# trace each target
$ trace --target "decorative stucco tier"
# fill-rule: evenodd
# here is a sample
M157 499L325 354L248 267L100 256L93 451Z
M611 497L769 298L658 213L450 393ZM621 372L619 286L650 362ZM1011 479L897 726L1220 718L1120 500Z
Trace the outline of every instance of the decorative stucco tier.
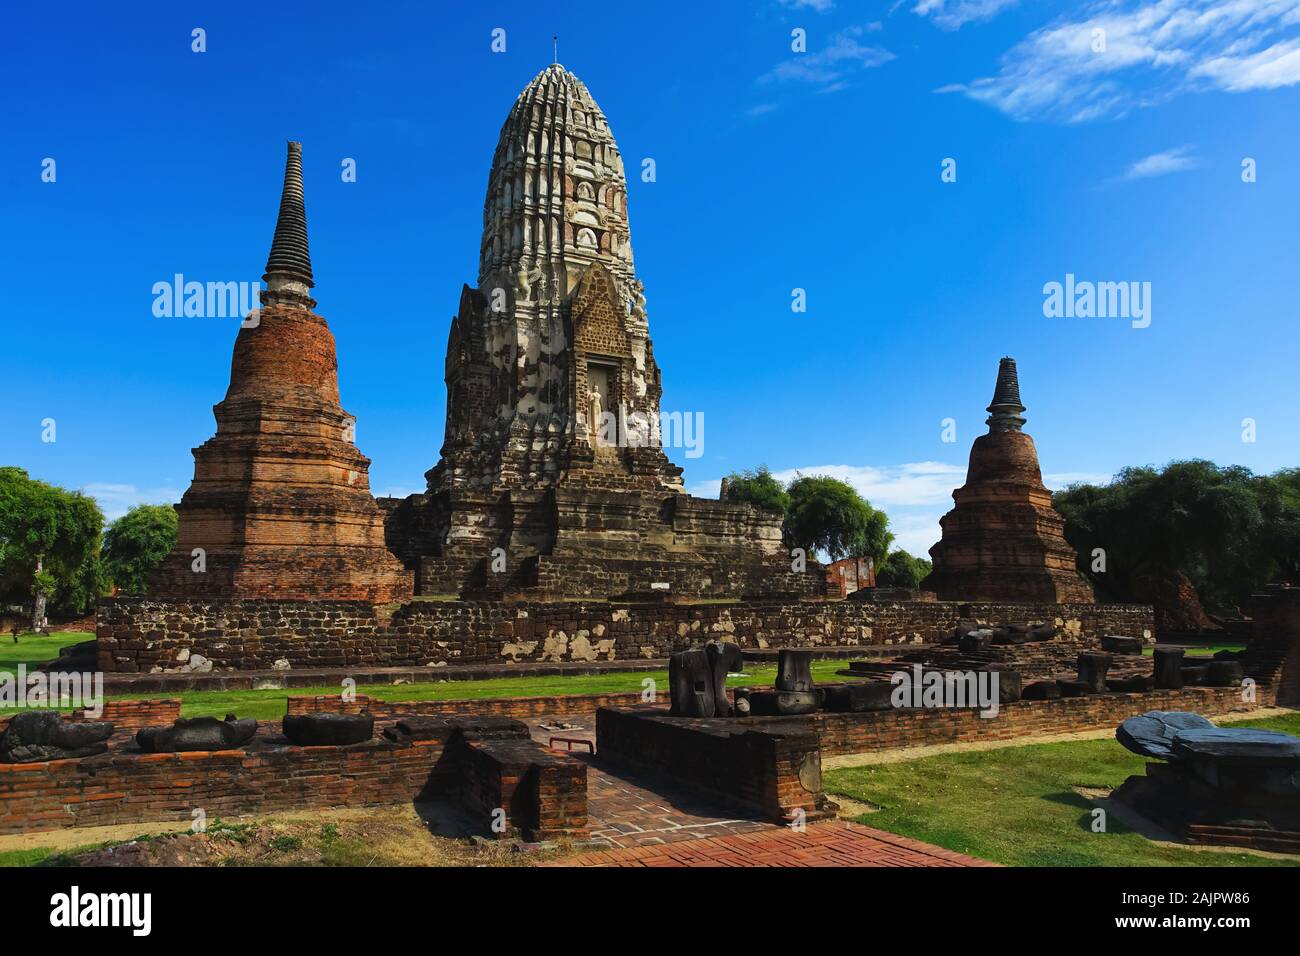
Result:
M820 593L825 587L816 573L794 573L781 543L780 517L743 503L696 499L684 494L680 469L663 453L660 422L661 376L650 338L645 295L635 268L630 238L624 165L606 118L582 82L557 63L540 72L518 97L502 128L488 179L477 288L464 287L449 333L446 361L447 411L441 461L427 473L427 494L380 502L389 509L389 544L417 574L422 593L517 591L579 597L650 591L654 584L674 595L738 596L743 594Z
M1016 364L1013 358L1002 358L986 433L975 440L970 455L966 483L952 493L956 506L941 519L942 539L930 549L934 569L920 587L935 592L942 601L1091 603L1095 598L1091 587L1076 570L1076 553L1064 538L1064 519L1053 509L1051 493L1043 484L1033 438L1023 432L1025 406L1021 402Z
M195 479L176 508L179 518L177 545L151 583L154 597L321 599L387 602L411 596L412 576L385 547L383 513L368 490L369 460L353 445L354 419L340 406L335 342L324 318L315 314L302 182L301 144L289 143L282 199L259 310L244 321L236 340L226 399L214 407L217 434L195 450Z

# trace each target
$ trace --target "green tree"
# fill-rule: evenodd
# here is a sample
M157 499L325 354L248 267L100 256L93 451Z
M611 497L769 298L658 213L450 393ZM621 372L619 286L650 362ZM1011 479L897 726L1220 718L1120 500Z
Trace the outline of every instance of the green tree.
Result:
M784 487L771 473L766 465L760 465L758 469L730 474L723 479L720 497L724 500L749 502L762 509L786 514L790 505L790 496Z
M148 577L171 551L176 541L178 520L176 511L169 505L138 505L110 524L104 536L103 561L105 572L112 584L125 594L144 594Z
M84 613L102 592L102 575L98 559L103 516L94 500L85 495L31 479L24 470L14 467L0 467L0 601L31 606L33 627L40 626L48 608L67 613Z
M916 590L932 569L931 561L915 557L906 551L900 549L889 553L877 569L876 578L878 587L902 588Z
M1203 603L1224 608L1244 603L1253 589L1272 580L1293 578L1300 567L1300 470L1288 470L1261 477L1240 466L1220 466L1205 460L1172 461L1161 470L1148 466L1123 469L1108 485L1074 485L1054 495L1054 504L1066 520L1066 537L1079 553L1079 568L1092 581L1099 594L1114 601L1153 601L1166 583L1184 577L1194 585ZM1094 570L1096 549L1104 553L1105 571Z
M893 536L888 530L888 519L884 512L873 509L852 486L840 480L824 476L798 476L788 487L790 502L784 527L787 544L792 547L800 547L809 553L821 551L834 560L846 557L871 556L878 567L884 559Z

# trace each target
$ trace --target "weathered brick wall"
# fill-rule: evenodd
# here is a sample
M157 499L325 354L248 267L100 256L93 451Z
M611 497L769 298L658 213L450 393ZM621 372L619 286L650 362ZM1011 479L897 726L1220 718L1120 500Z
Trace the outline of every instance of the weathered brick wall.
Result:
M337 696L291 696L287 698L287 714L299 714L316 712L337 713L360 713L364 708L381 721L409 716L442 714L446 715L508 717L522 720L545 716L566 716L592 714L601 706L632 706L642 702L640 691L618 693L562 695L539 697L487 698L459 700L407 701L392 702L365 695L356 695L352 701L344 702ZM658 701L668 701L667 691L660 691Z
M973 709L907 709L854 714L842 713L818 713L808 717L820 734L822 753L828 755L870 752L938 744L1008 740L1031 736L1050 735L1115 728L1125 719L1151 710L1192 711L1211 717L1274 705L1274 689L1259 686L1255 703L1243 702L1241 688L1188 687L1181 690L1154 691L1137 694L1118 693L1043 701L1021 701L1001 705L996 717L983 718Z
M110 698L105 700L101 715L95 716L80 710L68 715L64 719L75 720L108 721L114 723L114 736L133 734L143 727L171 725L180 716L181 700L177 698L137 700ZM7 726L12 714L0 716L0 734Z
M974 709L905 709L865 713L819 713L797 718L753 719L671 719L663 707L600 708L597 712L597 744L600 756L715 794L773 819L789 819L797 808L813 817L821 791L821 755L854 754L928 745L1003 740L1103 729L1110 730L1129 717L1151 710L1192 710L1209 716L1248 711L1274 703L1272 688L1259 688L1257 702L1243 702L1240 688L1191 688L1138 694L1110 694L1050 701L1025 701L1002 705L996 717L982 718Z
M1300 706L1300 588L1274 585L1253 596L1251 603L1251 612L1254 619L1252 639L1246 661L1249 672L1259 680L1276 686L1278 703L1288 706Z
M194 809L202 809L209 819L309 808L376 806L437 798L454 799L474 793L471 811L482 811L482 828L488 829L492 808L506 809L506 825L535 838L586 834L586 764L524 740L508 754L495 750L496 742L466 741L452 728L448 737L400 743L379 739L347 747L274 746L257 739L248 749L213 752L146 754L120 748L95 757L24 764L0 764L0 834L125 823L177 821L189 826Z
M217 669L269 669L281 660L298 667L465 664L655 659L708 639L731 640L746 648L922 643L938 640L963 621L1058 622L1064 639L1094 639L1109 633L1150 637L1151 608L1137 605L977 605L946 602L841 602L751 601L723 604L628 604L597 602L526 603L418 601L403 605L390 615L364 602L232 601L163 601L145 598L113 598L101 602L96 616L101 670L139 672L193 669L196 654Z
M810 724L801 720L787 720L778 730L739 721L675 718L656 708L619 709L601 708L596 713L597 746L602 758L637 768L707 792L770 819L789 821L800 809L808 819L821 814L822 791L817 736Z
M411 801L423 790L442 751L442 742L401 745L377 740L352 747L277 748L269 750L147 754L117 752L83 759L24 764L0 764L0 834L76 827L173 820L188 826L194 809L201 808L209 819L290 809L383 805Z

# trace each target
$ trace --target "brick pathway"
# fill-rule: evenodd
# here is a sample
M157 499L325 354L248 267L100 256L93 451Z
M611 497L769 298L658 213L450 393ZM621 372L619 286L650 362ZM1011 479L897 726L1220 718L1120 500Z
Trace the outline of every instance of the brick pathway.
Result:
M755 817L747 817L732 808L723 807L716 801L689 790L676 788L621 767L610 766L576 749L572 755L588 762L588 814L592 840L616 848L642 847L713 836L754 832L773 829L775 825ZM553 735L594 741L594 716L569 716L547 717L529 721L534 739L545 745ZM542 723L550 724L554 729L543 729Z
M810 824L803 833L769 824L759 831L671 842L660 845L600 850L549 862L544 866L651 867L982 867L998 865L906 838L842 820Z
M759 818L744 816L694 792L653 781L575 750L573 755L588 762L588 810L591 839L607 848L554 861L547 866L642 866L655 867L704 866L990 866L994 864L846 821L828 821L811 824L802 833ZM546 745L552 735L594 741L594 716L564 716L529 720L533 738Z

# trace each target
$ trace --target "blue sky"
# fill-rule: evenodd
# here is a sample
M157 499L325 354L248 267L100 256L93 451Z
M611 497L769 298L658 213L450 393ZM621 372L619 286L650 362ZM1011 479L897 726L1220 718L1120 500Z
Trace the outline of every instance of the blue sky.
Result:
M192 475L191 449L213 434L211 407L225 395L235 320L154 317L152 285L180 273L203 282L259 279L274 227L286 138L302 139L316 297L338 340L341 390L379 494L419 491L443 440L445 335L463 282L474 282L486 179L499 128L517 92L551 60L551 38L606 112L629 169L631 233L664 386L663 410L705 413L704 456L674 454L692 490L711 495L725 472L755 466L843 475L889 512L901 545L922 553L932 541L983 421L1000 355L1018 358L1028 423L1050 484L1107 477L1123 466L1197 456L1267 471L1297 464L1297 211L1300 207L1300 0L1053 3L1034 0L905 0L895 3L810 2L609 4L401 3L44 5L7 3L0 32L0 299L6 358L0 401L0 462L96 495L111 517L137 501L176 501ZM1151 325L1136 329L1127 318L1046 318L1043 287L1070 274L1082 281L1151 283ZM341 182L342 158L357 160L357 182ZM655 159L657 181L636 178L644 157ZM191 52L193 28L206 30L207 52ZM506 53L492 53L492 29L506 30ZM806 289L807 312L791 311L793 289ZM56 442L41 442L45 418L56 420ZM944 159L956 160L956 182L941 180ZM806 31L806 53L792 51L794 29ZM44 159L55 159L56 181L42 182ZM1256 441L1242 441L1244 418L1255 420ZM956 420L956 442L942 441L946 418ZM1256 182L1242 182L1245 159L1254 160Z

